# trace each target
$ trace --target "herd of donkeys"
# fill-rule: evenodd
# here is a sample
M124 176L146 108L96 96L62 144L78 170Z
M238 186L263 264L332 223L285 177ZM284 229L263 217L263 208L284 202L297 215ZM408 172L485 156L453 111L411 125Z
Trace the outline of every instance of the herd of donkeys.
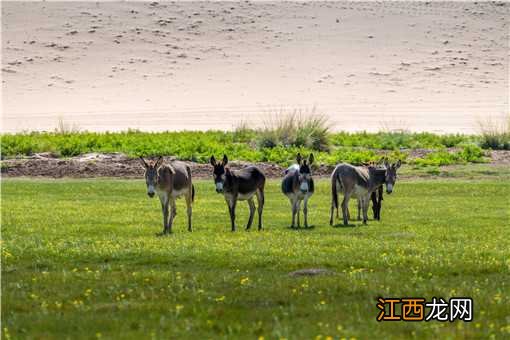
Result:
M350 198L356 199L358 203L358 219L363 219L363 223L367 224L369 204L372 200L374 217L379 220L384 184L389 195L393 190L397 175L397 170L401 165L401 161L391 164L385 158L383 165L354 166L350 164L342 163L336 166L331 176L331 197L330 226L334 224L334 211L338 219L338 193L343 193L344 198L341 205L344 225L348 225L350 217L348 206ZM186 202L188 221L188 230L192 232L192 205L195 194L190 167L185 163L178 161L164 162L162 156L155 160L147 160L139 157L145 169L145 180L149 197L154 197L156 193L160 199L163 215L163 232L157 235L165 235L171 233L173 221L176 214L176 206L175 202L177 198L184 197ZM248 166L239 170L232 170L227 167L228 159L224 154L222 161L217 161L213 155L209 160L213 168L213 175L216 191L224 195L230 215L232 232L236 230L235 217L237 201L244 200L248 202L250 213L246 229L251 229L256 209L258 213L258 229L262 230L262 216L264 204L264 189L266 178L263 172L257 166ZM311 166L314 161L313 153L306 158L298 154L296 158L297 163L286 169L281 185L282 193L289 198L292 209L292 217L291 228L300 227L300 217L301 203L303 203L304 228L308 228L308 201L314 192L314 183L311 172ZM254 200L255 196L258 204L256 208Z

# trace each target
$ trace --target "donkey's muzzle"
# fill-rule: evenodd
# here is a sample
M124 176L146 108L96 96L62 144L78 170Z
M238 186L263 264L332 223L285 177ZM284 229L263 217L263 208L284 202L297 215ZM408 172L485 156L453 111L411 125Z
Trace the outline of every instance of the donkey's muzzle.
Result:
M391 194L393 190L393 186L392 184L388 184L386 187L386 190L387 194Z
M219 193L223 193L223 183L220 181L219 181L215 183L216 192Z

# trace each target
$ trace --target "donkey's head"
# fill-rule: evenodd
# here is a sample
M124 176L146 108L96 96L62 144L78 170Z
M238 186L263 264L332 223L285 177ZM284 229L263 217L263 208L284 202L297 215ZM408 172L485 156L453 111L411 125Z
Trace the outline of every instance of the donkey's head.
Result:
M308 192L310 188L311 174L311 170L310 165L313 163L314 159L313 153L309 155L308 159L303 159L299 152L296 158L299 167L298 178L299 184L299 188L302 193Z
M229 170L224 167L228 164L228 159L226 155L225 156L224 154L222 162L217 162L214 156L211 156L210 161L211 165L213 165L213 176L216 188L216 192L218 193L222 193L224 189L225 180L226 176L226 171Z
M154 197L155 192L158 181L158 171L163 162L163 157L161 156L155 161L150 159L147 163L142 156L140 158L141 162L145 169L145 174L144 174L147 187L147 193L150 198Z
M397 170L401 165L401 161L399 160L395 163L391 164L386 160L385 159L384 163L386 170L385 178L386 190L388 194L391 194L397 178Z

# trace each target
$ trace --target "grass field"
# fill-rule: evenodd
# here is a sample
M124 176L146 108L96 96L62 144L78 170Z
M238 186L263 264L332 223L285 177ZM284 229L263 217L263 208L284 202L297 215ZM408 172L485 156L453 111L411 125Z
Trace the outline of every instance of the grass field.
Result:
M279 191L279 181L270 181L267 186L264 232L230 232L226 206L210 181L197 181L197 198L194 208L194 233L186 232L184 203L180 201L173 236L161 238L153 236L162 228L159 201L147 198L143 181L103 180L41 180L14 179L2 181L2 334L5 339L36 338L52 339L77 338L216 338L263 339L392 338L510 338L510 273L509 182L492 180L417 180L397 183L394 194L385 197L381 222L369 221L368 226L332 227L328 225L329 201L327 180L319 180L317 192L310 201L310 220L314 228L296 231L289 229L290 211L288 202ZM380 297L472 297L474 301L474 322L377 322L376 299ZM326 268L336 274L310 277L291 277L288 272L305 268ZM239 227L246 223L248 210L244 202L239 205Z

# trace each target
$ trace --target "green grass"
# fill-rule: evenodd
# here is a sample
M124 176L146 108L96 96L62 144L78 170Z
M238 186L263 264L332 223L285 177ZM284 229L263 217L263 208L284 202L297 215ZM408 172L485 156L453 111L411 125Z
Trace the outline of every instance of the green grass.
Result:
M211 181L198 181L194 215L194 233L186 232L184 205L180 201L173 235L161 239L154 236L162 228L159 201L147 198L143 181L105 180L16 180L2 180L2 334L6 339L33 338L58 339L69 338L188 338L291 339L342 338L472 338L509 337L510 271L509 182L490 180L409 181L397 183L394 194L385 197L381 222L369 221L368 226L332 227L328 225L328 181L320 180L310 203L312 230L289 230L290 211L288 202L279 191L279 181L268 181L264 232L230 232L224 199L215 193ZM376 300L380 297L441 297L468 296L474 298L474 321L470 323L410 322L377 323ZM332 269L337 275L309 277L289 277L288 272L311 267ZM247 220L247 203L241 202L238 211L240 228Z
M243 127L233 132L211 131L203 132L193 131L150 133L135 131L112 133L75 132L63 133L34 133L3 134L1 140L2 157L12 157L43 152L52 152L61 157L69 157L91 152L121 152L131 157L163 155L171 155L183 160L207 163L212 153L220 156L225 153L237 160L257 162L270 162L287 165L293 162L297 153L308 154L314 151L318 163L333 165L343 162L357 164L380 160L382 151L393 160L399 158L406 162L422 166L456 164L484 161L482 149L477 145L479 137L460 135L437 135L429 133L388 132L372 133L330 133L320 128L322 123L311 120L300 123L284 124L274 131L269 128L261 131L256 131ZM422 159L407 159L409 149L425 148L436 150L433 154ZM446 151L446 147L459 147L461 150L451 153Z

